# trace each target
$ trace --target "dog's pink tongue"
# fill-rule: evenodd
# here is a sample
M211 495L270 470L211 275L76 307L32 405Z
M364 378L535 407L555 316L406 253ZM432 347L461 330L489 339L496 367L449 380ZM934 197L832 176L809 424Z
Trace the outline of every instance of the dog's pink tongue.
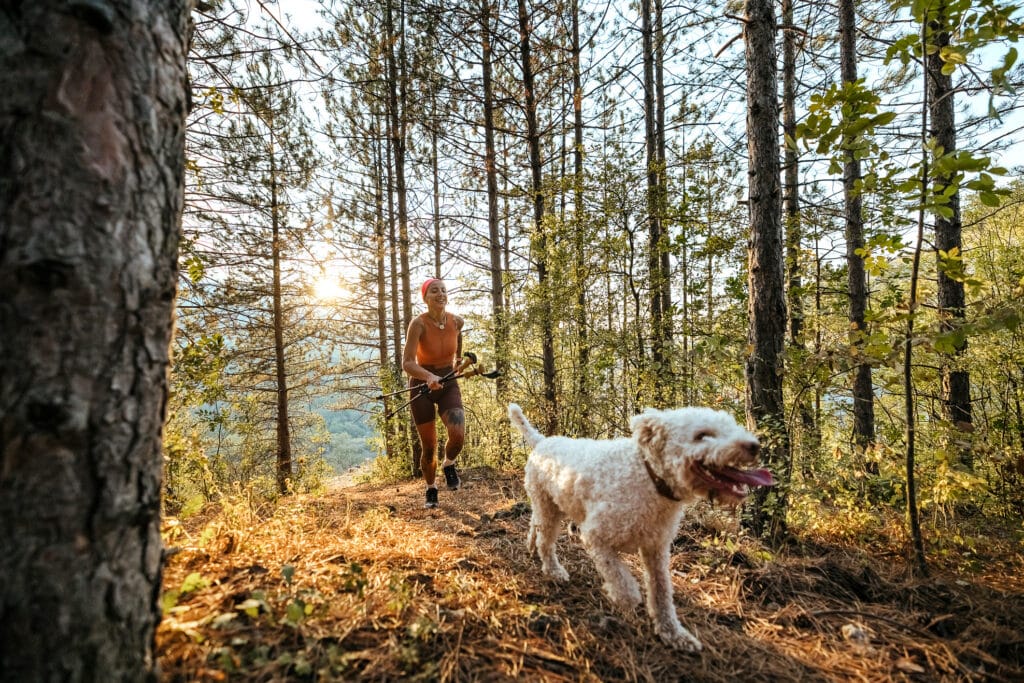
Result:
M752 486L773 486L775 483L771 472L766 469L761 469L743 470L729 467L731 468L725 468L728 477L733 480Z

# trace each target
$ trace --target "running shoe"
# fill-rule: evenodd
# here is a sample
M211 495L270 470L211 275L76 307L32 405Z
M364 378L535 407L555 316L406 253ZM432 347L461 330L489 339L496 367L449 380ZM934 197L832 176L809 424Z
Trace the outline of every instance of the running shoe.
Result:
M448 488L453 491L459 489L461 482L459 475L454 464L443 466L443 472Z

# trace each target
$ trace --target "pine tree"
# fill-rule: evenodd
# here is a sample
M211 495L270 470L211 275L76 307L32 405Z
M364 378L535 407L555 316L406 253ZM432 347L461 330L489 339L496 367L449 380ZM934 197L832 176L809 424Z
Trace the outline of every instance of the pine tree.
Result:
M49 1L7 4L0 16L0 75L6 89L0 103L0 394L2 471L0 484L0 676L11 681L156 681L154 634L161 615L155 599L161 584L160 494L161 448L184 178L184 119L188 108L185 70L189 2L114 1L72 4Z

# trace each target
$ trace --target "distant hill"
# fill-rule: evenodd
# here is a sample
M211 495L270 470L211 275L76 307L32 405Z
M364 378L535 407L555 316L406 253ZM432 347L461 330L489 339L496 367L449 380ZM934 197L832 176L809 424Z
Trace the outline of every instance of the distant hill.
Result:
M325 454L325 461L337 472L344 472L353 466L358 465L375 455L370 440L376 436L375 430L367 423L367 416L364 412L352 409L335 410L330 407L336 399L328 397L315 406L316 411L323 417L327 430L330 435L330 443Z

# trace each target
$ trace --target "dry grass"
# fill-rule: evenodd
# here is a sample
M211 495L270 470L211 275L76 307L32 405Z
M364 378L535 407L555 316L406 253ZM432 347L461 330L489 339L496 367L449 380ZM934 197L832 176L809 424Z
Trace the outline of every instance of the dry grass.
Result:
M673 554L676 600L682 622L706 644L701 655L680 654L661 645L643 613L617 614L600 593L600 581L576 538L562 537L561 554L574 583L563 587L544 581L524 545L528 516L519 476L475 469L464 474L465 487L455 494L442 490L439 510L423 510L421 482L335 489L320 497L297 497L269 514L241 505L167 527L168 544L177 548L165 568L165 592L186 589L159 628L158 646L163 678L169 681L401 680L448 681L997 681L1024 680L1024 603L1019 564L981 579L940 574L926 582L909 581L902 558L876 557L834 545L803 546L772 557L751 540L737 540L734 520L720 513L703 526L685 526Z

